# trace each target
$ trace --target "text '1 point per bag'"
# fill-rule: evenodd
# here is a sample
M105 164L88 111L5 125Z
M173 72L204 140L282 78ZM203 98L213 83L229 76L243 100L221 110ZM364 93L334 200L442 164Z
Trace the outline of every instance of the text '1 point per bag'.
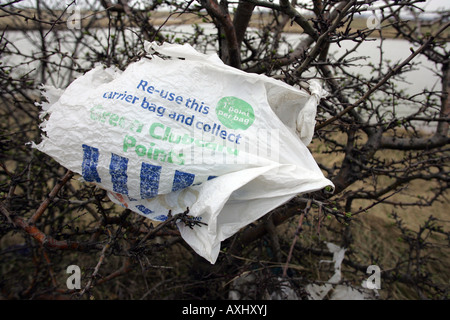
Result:
M183 223L177 223L181 236L197 253L212 263L218 258L221 242L252 222L299 194L315 191L333 185L322 173L306 146L311 141L315 123L316 106L325 93L317 82L310 82L310 94L263 75L250 74L225 65L215 54L207 55L200 53L188 45L146 43L146 50L150 57L131 64L124 71L98 66L77 79L65 90L47 87L44 93L48 101L42 104L43 112L41 116L50 115L40 125L45 133L36 148L52 157L65 167L81 175L84 181L93 183L106 190L112 201L153 220L162 221L167 219L169 211L173 214L185 212L189 207L189 214L194 220L207 224L191 228Z

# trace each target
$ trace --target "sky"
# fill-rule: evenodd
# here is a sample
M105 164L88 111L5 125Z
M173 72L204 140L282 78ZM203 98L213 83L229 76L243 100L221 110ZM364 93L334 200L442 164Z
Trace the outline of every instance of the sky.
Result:
M422 4L419 5L419 6L428 11L434 11L440 9L445 9L449 10L450 8L450 1L446 0L427 0L426 3Z

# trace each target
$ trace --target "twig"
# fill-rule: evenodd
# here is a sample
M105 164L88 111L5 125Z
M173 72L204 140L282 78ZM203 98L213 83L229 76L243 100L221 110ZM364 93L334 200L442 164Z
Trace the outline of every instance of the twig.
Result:
M41 204L34 214L29 218L28 223L29 224L34 224L41 216L55 197L62 187L72 178L74 174L72 171L68 170L62 179L54 187L47 197Z
M47 264L48 270L52 283L52 284L56 289L57 285L57 282L55 278L52 266L52 264L48 255L44 247L43 250L43 255L45 260Z
M11 214L3 204L3 203L0 202L0 211L12 225L16 226L15 222L11 219Z
M159 224L154 228L149 230L149 231L139 242L135 247L135 248L146 241L146 240L154 235L159 231L176 220L178 215L172 216L170 216L170 211L169 214L169 218L163 222Z
M28 234L45 247L49 248L67 250L84 250L92 248L97 248L98 244L90 242L85 243L72 241L68 240L57 240L41 231L35 226L30 224L22 218L18 216L14 215L0 203L0 212L7 217L8 220L15 226L20 228Z
M318 37L315 45L302 62L300 66L296 70L297 75L300 76L308 67L313 60L323 51L324 45L326 46L327 41L329 38L329 34L333 32L337 29L341 22L343 18L350 9L354 5L355 1L349 1L344 8L342 8L337 19L329 29Z
M287 259L285 264L283 268L283 277L287 277L287 271L289 264L290 260L291 260L294 247L299 235L302 230L303 219L308 212L311 206L312 201L313 200L309 199L306 206L304 210L300 216L298 224L293 241L291 245Z
M366 207L361 209L356 212L352 213L353 217L354 216L361 213L362 212L366 212L366 211L380 203L386 203L385 200L404 190L407 187L402 187L388 195L374 202Z
M319 204L318 207L318 219L317 232L317 236L320 236L321 221L322 222L324 218L324 215L322 215L322 204Z
M437 36L450 26L450 22L448 22L438 30L434 36L432 36L407 58L401 63L394 68L389 71L376 85L368 90L359 100L347 107L339 113L331 118L319 124L315 127L315 131L320 129L335 121L358 106L360 104L366 100L369 96L384 84L394 75L397 73L414 58L423 51L434 41Z
M77 5L76 4L76 0L74 0L70 3L69 3L60 15L52 24L50 28L44 36L45 39L47 36L53 29L58 22L59 21L60 21L62 17L66 12L69 7L73 4Z
M188 215L189 211L189 207L185 212L177 214L172 216L170 210L168 215L168 219L163 222L159 224L154 228L149 230L149 231L139 242L133 249L135 249L145 242L146 240L155 235L162 229L171 224L180 220L185 223L185 225L192 229L195 226L207 225L206 223L192 219L192 217Z
M178 14L177 18L178 17L179 17L188 10L189 6L195 1L192 0L187 3L185 10L184 8L182 12L173 12L169 14L165 20L158 28L154 34L151 40L152 43L155 39L158 34L159 36L159 34L161 30L166 24L173 15Z
M107 276L102 278L97 281L97 285L101 284L115 278L125 274L132 270L130 260L131 259L127 257L124 262L121 268L112 273Z
M109 248L110 248L113 238L110 231L108 230L107 230L110 236L110 240L105 245L102 250L99 260L87 284L80 293L79 295L80 299L84 294L85 292L90 290L92 286L94 279L96 278L100 268L105 258L106 253Z

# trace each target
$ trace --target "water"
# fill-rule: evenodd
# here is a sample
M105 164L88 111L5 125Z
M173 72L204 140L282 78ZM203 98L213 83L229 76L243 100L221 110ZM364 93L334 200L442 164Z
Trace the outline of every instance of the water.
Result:
M349 71L359 73L366 77L371 76L371 68L367 66L368 62L377 65L380 61L380 55L383 54L383 59L391 62L391 66L406 59L411 53L411 45L408 41L399 39L383 39L383 52L380 51L381 40L376 38L365 42L358 46L356 51L348 55L347 59L363 56L362 60L354 62L355 66L349 67ZM413 63L417 64L412 71L408 72L403 88L412 93L417 93L424 89L433 90L440 90L441 86L439 77L436 73L436 66L423 55L419 55L413 59ZM13 51L19 51L25 54L38 58L40 54L40 37L37 31L24 33L19 31L8 31L5 37L11 42L10 47ZM75 46L73 33L66 31L59 31L47 34L47 46L49 51L58 50L71 54ZM28 62L20 56L4 57L2 59L4 65L18 64L18 69L25 73L38 66L33 62ZM340 45L332 44L329 51L331 60L336 60L357 44L351 41L342 41ZM192 34L193 30L191 26L170 26L165 29L167 34L173 34L180 38L184 35ZM285 38L295 47L300 41L302 34L284 34ZM204 29L205 34L208 35L216 32L214 27L209 24L201 24L200 27ZM106 46L107 30L99 30L99 42ZM210 46L201 51L211 53L218 49ZM135 33L131 30L127 33L127 37L136 37ZM54 57L52 61L63 64L60 57ZM83 67L84 61L80 58L76 61ZM280 52L287 51L286 46L281 46ZM83 56L83 51L78 51L78 58ZM56 39L65 39L60 41L61 47L57 43ZM71 59L64 58L66 63Z
M76 37L85 30L74 30L70 31L52 31L47 36L47 48L50 53L55 52L46 59L54 72L50 73L47 83L58 87L64 87L80 74L76 72L69 72L67 67L91 68L91 63L82 58L86 53L92 50L77 48ZM368 64L375 66L379 65L381 59L388 61L391 68L411 55L411 45L407 40L391 39L373 39L360 44L356 51L348 55L345 59L363 58L352 62L352 66L348 68L349 73L360 74L365 78L382 76L388 71L386 66L379 71L374 72ZM3 56L2 61L3 65L17 65L12 72L17 77L34 71L39 82L39 61L33 61L41 56L41 43L40 36L38 31L24 33L19 31L8 31L5 37L10 41L8 48L13 52L20 52L28 56L28 58L19 55ZM407 94L412 95L420 93L426 90L441 90L439 72L434 63L430 61L423 55L419 55L413 61L413 67L404 75L403 79L397 79L396 85ZM164 27L165 33L171 39L187 37L194 32L193 26L182 25ZM331 61L336 61L354 47L357 43L350 41L342 41L340 45L332 44L329 51ZM96 37L92 37L91 47L101 50L100 46L107 46L108 33L106 29L97 29ZM418 109L419 105L412 105L407 103L396 108L397 115L405 116ZM299 34L283 34L288 42L294 47L300 42L303 35ZM199 28L203 29L204 37L216 33L216 29L210 24L200 24ZM212 53L218 50L214 45L210 44L198 49L203 52ZM125 35L133 41L137 41L138 34L133 30L128 30ZM279 53L287 52L288 46L280 46ZM425 99L424 95L418 95L417 100ZM71 57L75 49L77 60ZM59 51L66 52L64 56L55 53ZM381 45L384 50L379 50ZM119 39L119 45L123 42Z

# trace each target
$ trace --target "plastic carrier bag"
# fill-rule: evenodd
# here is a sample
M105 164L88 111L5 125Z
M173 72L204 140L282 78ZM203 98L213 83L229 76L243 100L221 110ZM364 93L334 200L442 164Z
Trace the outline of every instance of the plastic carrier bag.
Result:
M124 71L98 66L77 79L65 90L45 86L44 94L48 102L43 103L41 117L49 116L41 125L44 132L41 143L34 146L83 178L107 190L112 201L153 220L162 221L167 220L170 209L172 214L185 212L188 208L191 219L207 224L191 228L180 221L177 225L184 240L200 255L212 263L218 258L221 242L252 222L299 194L317 190L333 185L322 173L306 146L312 138L317 104L325 93L317 82L310 83L311 95L274 79L261 75L247 73L225 65L215 54L209 55L201 54L188 45L146 43L145 48L150 57L131 64Z

